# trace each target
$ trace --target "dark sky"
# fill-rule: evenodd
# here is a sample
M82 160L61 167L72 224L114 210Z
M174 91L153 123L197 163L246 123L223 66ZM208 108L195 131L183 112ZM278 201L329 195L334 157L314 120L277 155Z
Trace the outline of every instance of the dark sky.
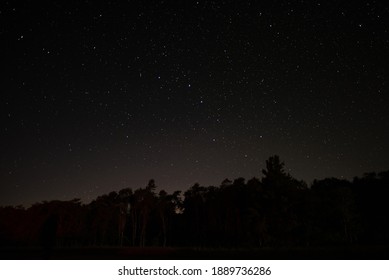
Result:
M195 1L85 1L0 1L1 88L0 204L28 204L42 200L79 198L89 201L99 195L126 187L136 188L145 186L150 178L156 179L156 184L170 192L177 189L184 190L198 182L203 185L217 185L225 178L261 176L267 157L279 154L292 176L309 182L326 177L351 178L369 171L389 170L389 86L389 43L388 6L371 1Z

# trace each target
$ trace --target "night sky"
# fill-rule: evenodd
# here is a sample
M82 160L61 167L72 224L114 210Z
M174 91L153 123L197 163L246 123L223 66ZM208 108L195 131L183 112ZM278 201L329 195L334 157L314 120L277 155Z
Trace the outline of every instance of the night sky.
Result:
M197 182L203 185L218 185L225 179L260 177L268 156L278 154L292 176L309 182L327 177L351 179L366 172L389 170L389 39L389 6L373 1L185 1L85 1L0 1L1 66L0 205L28 204L44 200L81 198L86 203L102 194L128 187L135 189L147 185L148 179L155 179L156 185L168 191L185 190Z

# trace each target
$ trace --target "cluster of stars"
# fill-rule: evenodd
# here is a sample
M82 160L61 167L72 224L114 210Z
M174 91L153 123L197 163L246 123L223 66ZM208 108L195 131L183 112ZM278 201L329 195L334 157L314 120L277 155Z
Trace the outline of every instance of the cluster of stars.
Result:
M387 152L388 130L388 65L389 31L384 23L389 11L375 2L333 4L325 2L281 2L276 5L248 1L237 6L227 1L199 1L191 3L170 4L166 2L92 3L85 1L62 3L55 1L47 5L5 3L0 12L9 24L1 26L0 35L4 37L2 52L6 57L2 67L6 67L2 114L4 121L2 128L3 141L1 166L6 172L2 184L7 186L1 195L5 203L24 202L42 199L50 193L54 196L78 195L85 199L96 194L116 189L124 184L136 188L153 178L165 188L184 189L198 181L203 184L218 184L225 178L260 176L266 157L278 153L297 178L308 180L328 176L352 177L363 172L388 167L388 161L382 156Z

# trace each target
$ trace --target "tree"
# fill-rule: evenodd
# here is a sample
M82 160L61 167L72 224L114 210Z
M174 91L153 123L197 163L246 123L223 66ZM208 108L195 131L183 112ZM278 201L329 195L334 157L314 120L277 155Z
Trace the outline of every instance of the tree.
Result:
M196 183L184 193L185 200L184 201L183 206L184 204L185 234L188 238L192 244L187 245L203 245L207 235L205 225L207 221L204 219L206 218L205 203L207 196L207 188L203 187Z
M346 180L342 180L334 178L327 178L322 180L315 180L312 185L311 188L314 201L311 211L313 211L312 222L314 225L315 231L315 235L320 237L318 242L333 243L331 244L342 243L350 243L356 240L359 228L357 218L356 206L351 183Z
M118 200L117 210L118 214L118 225L119 241L119 245L123 247L123 243L125 235L125 230L127 222L129 212L130 208L130 202L133 195L132 189L128 188L125 188L119 191Z
M173 194L168 194L166 191L162 190L159 193L157 201L157 211L161 226L162 242L162 246L165 247L168 241L168 235L170 231L171 221L177 211L180 211L182 203L180 196L181 192L176 190Z
M132 197L130 205L130 213L132 225L132 245L138 244L140 247L144 247L146 244L146 238L147 228L151 213L154 207L155 207L156 197L155 191L156 187L154 180L150 180L148 184L145 188L136 189Z
M296 236L303 224L303 220L301 214L305 203L304 198L304 194L307 190L307 186L305 182L297 180L284 170L285 162L281 162L278 155L273 155L266 162L266 169L261 170L264 175L262 179L262 184L264 188L264 195L266 199L265 204L265 215L264 219L270 224L265 228L269 228L269 233L275 242L281 243L286 245L297 242L295 241L301 238L300 236Z

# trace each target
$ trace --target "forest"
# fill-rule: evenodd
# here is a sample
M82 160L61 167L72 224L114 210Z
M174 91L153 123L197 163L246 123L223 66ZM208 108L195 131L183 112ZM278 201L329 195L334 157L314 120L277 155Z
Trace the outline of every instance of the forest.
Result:
M243 178L238 178L232 181L226 179L218 186L202 186L195 184L185 192L177 191L170 193L158 189L154 180L150 180L146 187L136 189L126 188L100 196L88 204L83 204L79 198L69 201L46 201L37 203L27 208L19 206L0 206L0 248L11 247L16 248L39 247L45 248L116 247L156 247L243 248L316 247L357 245L362 246L387 246L389 242L389 171L377 173L367 173L362 178L356 177L351 181L332 178L314 181L309 187L304 181L297 180L285 171L284 164L276 154L268 159L261 179L253 178L247 181Z

